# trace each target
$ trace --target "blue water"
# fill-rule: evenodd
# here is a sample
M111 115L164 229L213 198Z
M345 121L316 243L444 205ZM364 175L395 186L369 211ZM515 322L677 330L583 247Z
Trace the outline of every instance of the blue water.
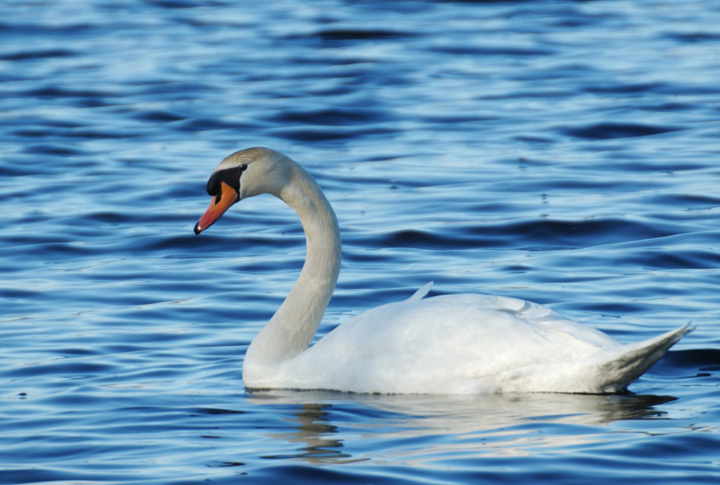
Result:
M177 0L37 0L0 3L0 271L0 483L98 484L387 483L717 483L720 479L720 6L716 1L472 2L390 1L249 2ZM480 292L530 299L631 343L692 321L699 326L623 396L535 395L467 397L371 396L305 392L247 393L240 377L245 348L291 287L304 258L304 237L293 212L269 196L243 201L201 237L193 236L192 227L209 203L204 184L215 165L231 151L255 145L272 146L302 163L315 175L338 213L344 240L344 261L336 293L319 333L364 310L405 297L432 279L435 293Z

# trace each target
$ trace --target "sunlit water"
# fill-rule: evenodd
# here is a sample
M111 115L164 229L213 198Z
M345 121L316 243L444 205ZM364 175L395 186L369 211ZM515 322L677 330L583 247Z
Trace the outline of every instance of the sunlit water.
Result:
M176 484L261 482L274 483L597 483L717 483L720 478L720 148L720 4L714 1L478 2L294 2L41 0L0 4L0 193L4 221L0 257L0 483ZM204 183L218 161L233 150L258 145L274 147L304 164L317 178L336 209L344 238L344 262L336 294L321 326L321 333L365 309L406 297L430 279L435 293L482 292L530 299L631 343L691 321L699 326L623 396L531 395L462 397L370 396L307 392L247 393L240 378L245 348L291 287L305 256L302 230L292 211L268 196L241 202L205 235L194 237L192 227L209 202Z

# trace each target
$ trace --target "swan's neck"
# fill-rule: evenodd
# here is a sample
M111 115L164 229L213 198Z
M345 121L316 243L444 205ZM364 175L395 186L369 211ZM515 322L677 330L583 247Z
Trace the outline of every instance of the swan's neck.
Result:
M243 373L245 378L295 356L307 348L310 344L332 295L338 278L341 256L341 245L338 223L332 208L312 176L294 162L288 181L276 195L293 208L300 218L306 236L307 250L305 262L296 283L278 310L253 340L246 354L243 366Z

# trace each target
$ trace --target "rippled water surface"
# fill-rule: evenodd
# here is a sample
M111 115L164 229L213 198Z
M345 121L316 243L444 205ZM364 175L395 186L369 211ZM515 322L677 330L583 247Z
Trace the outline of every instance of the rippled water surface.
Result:
M616 479L620 483L718 483L720 479L720 74L720 4L714 1L474 2L371 1L249 2L174 0L35 0L0 4L0 194L4 221L0 236L0 483L116 484L277 483L592 483ZM246 347L289 290L305 257L302 230L292 211L270 196L243 201L200 238L191 229L209 202L204 183L218 161L234 150L260 144L292 155L315 175L336 209L343 233L344 261L336 293L319 333L368 308L405 297L432 279L435 293L482 292L530 299L631 343L691 321L699 326L623 396L535 395L462 397L370 396L307 392L246 393L240 372Z

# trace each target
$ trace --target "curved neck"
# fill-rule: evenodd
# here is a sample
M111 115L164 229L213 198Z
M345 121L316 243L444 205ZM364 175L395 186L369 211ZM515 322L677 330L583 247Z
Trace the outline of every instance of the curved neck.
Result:
M276 195L291 207L299 216L305 233L307 248L305 263L297 280L289 294L271 319L253 340L246 353L242 373L251 373L254 365L262 367L280 362L293 357L309 347L334 290L339 272L341 256L341 245L338 222L332 208L312 176L301 167L293 162L288 181Z

